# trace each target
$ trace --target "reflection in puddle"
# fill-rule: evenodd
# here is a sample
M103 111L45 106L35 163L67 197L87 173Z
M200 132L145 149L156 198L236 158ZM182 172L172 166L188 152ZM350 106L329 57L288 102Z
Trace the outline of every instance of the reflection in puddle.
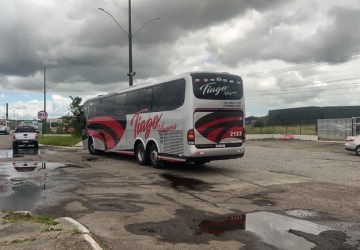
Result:
M30 210L38 200L44 190L46 190L48 185L51 184L51 175L49 171L61 168L74 167L78 167L78 166L61 163L52 163L29 161L17 161L15 162L8 162L0 163L0 176L4 176L3 180L9 180L2 182L7 186L11 187L12 191L5 194L0 192L0 210L8 209L11 210ZM5 195L5 197L1 197L1 195Z
M198 225L197 230L202 233L212 234L218 236L226 232L238 230L244 230L255 233L258 236L265 242L282 249L310 249L316 246L315 244L307 240L303 237L298 236L293 232L300 232L306 235L315 235L315 237L320 234L331 229L331 228L306 221L280 215L268 212L255 212L252 213L237 215L222 219L210 221L211 220L204 220ZM347 242L343 241L337 244L348 244L355 246L360 238L360 235L351 234L347 236L348 240Z
M200 232L212 234L218 236L224 233L224 232L238 230L245 230L246 214L242 214L240 215L231 216L221 221L215 221L205 220L201 222L198 226L198 229Z
M38 155L39 151L38 149L32 148L27 148L23 149L13 149L12 154L13 159L15 157L22 157L24 155Z

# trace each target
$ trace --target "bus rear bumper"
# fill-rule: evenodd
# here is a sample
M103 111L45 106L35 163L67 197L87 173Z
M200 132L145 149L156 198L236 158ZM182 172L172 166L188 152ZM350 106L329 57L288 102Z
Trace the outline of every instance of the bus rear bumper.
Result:
M164 154L159 154L159 159L164 161L171 162L184 162L182 163L189 162L208 162L218 160L223 160L241 158L245 155L245 148L243 144L241 147L222 148L202 149L198 149L194 146L190 146L190 154L188 155L179 156Z
M242 158L244 156L244 152L243 154L225 155L218 156L214 156L196 157L188 157L186 161L189 162L208 162L218 160L224 160L233 159Z
M242 145L238 147L234 147L214 148L209 148L199 149L194 146L190 146L189 149L189 157L187 158L200 158L219 159L238 158L242 157L245 153L245 147L243 143Z

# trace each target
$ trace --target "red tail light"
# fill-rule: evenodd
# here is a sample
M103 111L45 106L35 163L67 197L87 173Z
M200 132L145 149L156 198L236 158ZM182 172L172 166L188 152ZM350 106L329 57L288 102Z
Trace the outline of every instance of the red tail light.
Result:
M188 144L194 145L195 144L194 140L195 142L195 134L194 129L189 129L191 130L188 130L187 134L187 138Z
M354 141L356 139L350 138L349 137L345 139L347 140L345 141Z
M14 132L12 136L13 140L15 140L16 139L15 134Z

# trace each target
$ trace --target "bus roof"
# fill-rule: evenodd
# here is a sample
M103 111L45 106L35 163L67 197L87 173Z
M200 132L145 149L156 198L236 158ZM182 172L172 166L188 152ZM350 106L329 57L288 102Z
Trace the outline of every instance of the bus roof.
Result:
M168 76L168 77L162 79L161 81L159 80L156 81L138 85L136 84L132 86L126 87L128 88L123 89L113 92L105 94L102 94L95 97L93 97L85 101L85 103L90 101L99 99L126 92L142 88L159 84L165 82L174 80L182 78L188 77L193 74L218 74L231 76L235 76L237 75L226 72L205 71L191 71L172 76Z

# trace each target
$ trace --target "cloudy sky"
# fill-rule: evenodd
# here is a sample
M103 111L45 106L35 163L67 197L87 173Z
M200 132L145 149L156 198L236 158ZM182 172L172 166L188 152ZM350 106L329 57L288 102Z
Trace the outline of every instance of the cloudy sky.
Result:
M243 76L246 100L246 114L262 116L272 109L314 106L360 105L360 0L354 0L195 0L132 0L132 17L133 47L134 83L139 84L194 70L208 70L234 73ZM9 115L11 119L34 119L44 106L44 67L46 67L46 108L51 118L67 115L71 97L80 96L85 100L91 97L128 87L128 38L111 17L97 8L101 7L109 12L127 32L128 28L128 0L0 0L0 118L4 117L5 103L9 103ZM149 23L142 29L142 25L155 18L161 18Z

